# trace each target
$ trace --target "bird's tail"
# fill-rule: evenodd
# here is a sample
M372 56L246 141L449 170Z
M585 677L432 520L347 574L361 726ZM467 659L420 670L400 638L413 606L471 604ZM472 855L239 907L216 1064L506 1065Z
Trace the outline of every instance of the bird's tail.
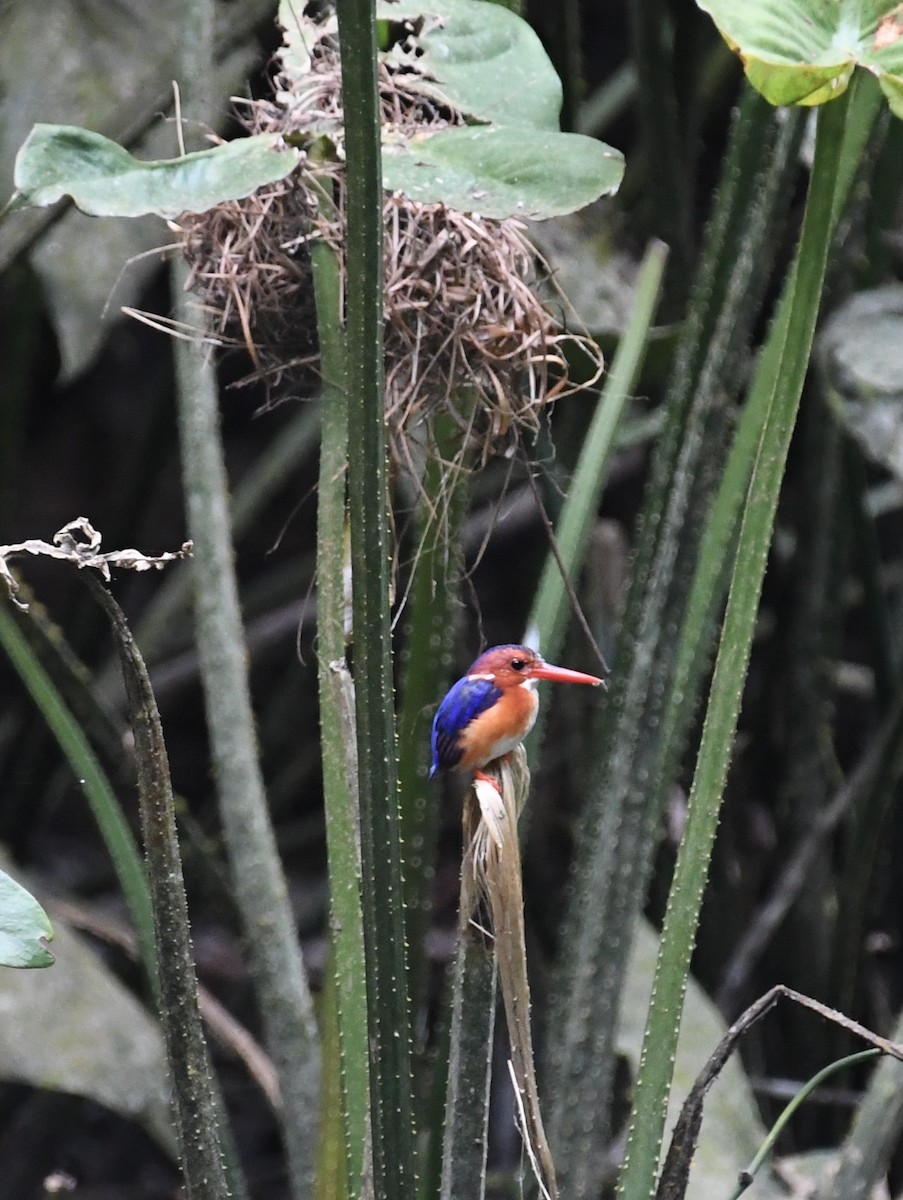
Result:
M517 821L530 779L522 746L500 763L498 790L487 779L477 778L474 783L481 816L473 835L471 852L467 857L472 862L475 880L462 888L462 903L481 899L490 917L511 1050L510 1069L516 1098L518 1122L531 1166L544 1200L558 1200L558 1191L554 1166L541 1115L533 1054L524 929L522 883Z

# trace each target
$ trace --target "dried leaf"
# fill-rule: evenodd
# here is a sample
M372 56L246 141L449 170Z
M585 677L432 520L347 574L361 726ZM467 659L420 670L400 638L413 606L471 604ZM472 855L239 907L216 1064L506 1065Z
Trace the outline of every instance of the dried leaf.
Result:
M6 583L10 597L19 608L26 610L28 606L17 598L19 586L11 571L7 559L23 554L48 557L72 563L79 568L94 568L108 581L111 566L139 571L163 568L166 564L190 556L192 551L191 542L184 543L179 551L150 556L132 548L100 553L102 536L85 517L80 517L70 522L55 533L51 544L39 539L33 539L0 547L0 576Z

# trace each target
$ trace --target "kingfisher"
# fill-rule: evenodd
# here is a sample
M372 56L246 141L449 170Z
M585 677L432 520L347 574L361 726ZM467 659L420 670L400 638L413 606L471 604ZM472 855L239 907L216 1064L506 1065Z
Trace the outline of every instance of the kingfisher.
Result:
M488 649L472 664L467 673L452 686L439 706L433 722L431 739L432 759L430 779L441 769L474 770L476 778L487 778L480 769L514 749L527 735L535 723L538 707L537 682L541 680L599 686L605 682L601 678L546 663L536 651L523 645L505 644Z

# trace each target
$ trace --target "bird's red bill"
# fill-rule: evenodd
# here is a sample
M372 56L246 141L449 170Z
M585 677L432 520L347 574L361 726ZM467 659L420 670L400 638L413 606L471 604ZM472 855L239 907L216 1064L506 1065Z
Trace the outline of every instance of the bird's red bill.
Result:
M542 664L533 668L530 673L533 678L555 682L583 684L594 686L599 686L604 683L603 679L584 673L546 663Z

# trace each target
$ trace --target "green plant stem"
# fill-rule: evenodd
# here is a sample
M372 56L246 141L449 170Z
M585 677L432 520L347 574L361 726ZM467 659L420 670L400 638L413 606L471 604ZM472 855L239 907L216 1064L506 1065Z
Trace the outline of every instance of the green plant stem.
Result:
M455 963L451 974L452 1006L445 1117L443 1132L440 1200L482 1199L485 1194L492 1052L496 1002L496 959L492 950L473 928L459 927Z
M348 430L344 329L342 324L340 263L334 250L323 240L311 246L323 394L317 520L318 673L323 783L330 881L332 943L336 985L328 990L323 1002L336 1004L335 1024L340 1050L345 1194L359 1196L363 1179L369 1085L366 972L361 904L361 876L353 688L345 666L345 597L344 576L345 506ZM334 1193L327 1191L327 1172L335 1173L335 1166L324 1162L318 1177L318 1200ZM330 196L324 189L320 202L322 215L331 220L336 215ZM324 1102L336 1086L324 1078Z
M88 741L45 670L19 629L5 604L0 603L0 643L57 741L84 791L114 867L134 928L142 963L153 994L159 1001L159 986L154 931L154 919L146 873L135 841L112 787Z
M627 1158L619 1185L619 1200L646 1200L653 1191L682 1004L701 901L737 717L780 485L810 352L844 167L847 108L861 99L861 92L854 86L850 93L819 111L818 137L802 232L785 320L776 325L778 344L763 366L772 384L743 514L734 571L691 794L687 824L675 867L640 1066Z
M317 1148L316 1179L313 1192L314 1200L349 1200L348 1139L345 1116L347 1105L345 1094L339 1021L336 973L334 963L328 963L319 998L319 1022L321 1033L322 1079L319 1130Z
M690 718L688 699L694 697L707 660L709 640L707 631L713 628L735 552L740 511L758 450L761 431L780 368L779 350L785 338L796 269L794 260L767 342L741 415L710 511L686 606L664 718L662 739L665 745L679 746ZM852 165L859 159L855 153L844 155L832 212L832 229L836 226L840 207L852 184ZM862 123L866 130L870 125L867 113ZM860 130L859 138L865 140L866 133Z
M337 0L345 121L347 246L346 278L355 282L347 288L346 313L349 416L349 507L351 519L353 626L364 921L368 998L373 1189L378 1200L413 1200L416 1190L411 1083L411 1040L403 904L389 608L389 537L382 334L382 203L379 119L377 105L374 0Z
M313 1175L319 1065L316 1025L286 884L267 807L258 758L247 673L247 660L232 553L226 480L220 435L216 377L203 346L177 340L176 353L178 414L188 526L195 547L193 563L196 632L219 805L238 905L244 925L268 1051L278 1071L283 1101L282 1120L295 1200L308 1198ZM173 269L176 316L185 322L198 318L184 291L186 268L178 262Z
M308 1200L314 1174L319 1078L319 1044L312 1003L284 875L269 814L257 750L229 516L228 489L220 434L217 379L207 349L198 341L174 341L178 422L188 528L194 545L193 573L196 634L219 809L239 908L247 942L266 1046L278 1074L282 1100L281 1120L293 1200ZM186 7L180 56L185 114L202 127L213 124L215 99L212 92L213 0L192 0ZM177 260L172 269L175 317L190 327L199 319L187 295L187 266Z
M172 1078L181 1163L188 1200L225 1200L230 1195L220 1142L217 1091L202 1027L169 768L160 719L146 669L119 606L100 582L89 571L85 576L93 594L111 622L123 670L134 736L142 823L160 969L160 1016Z
M817 1088L833 1075L840 1071L879 1056L883 1052L876 1048L870 1048L844 1057L830 1064L818 1072L804 1085L793 1099L784 1109L770 1130L767 1137L748 1166L742 1173L736 1189L731 1195L730 1200L738 1200L752 1183L758 1171L774 1147L780 1135L799 1108Z

